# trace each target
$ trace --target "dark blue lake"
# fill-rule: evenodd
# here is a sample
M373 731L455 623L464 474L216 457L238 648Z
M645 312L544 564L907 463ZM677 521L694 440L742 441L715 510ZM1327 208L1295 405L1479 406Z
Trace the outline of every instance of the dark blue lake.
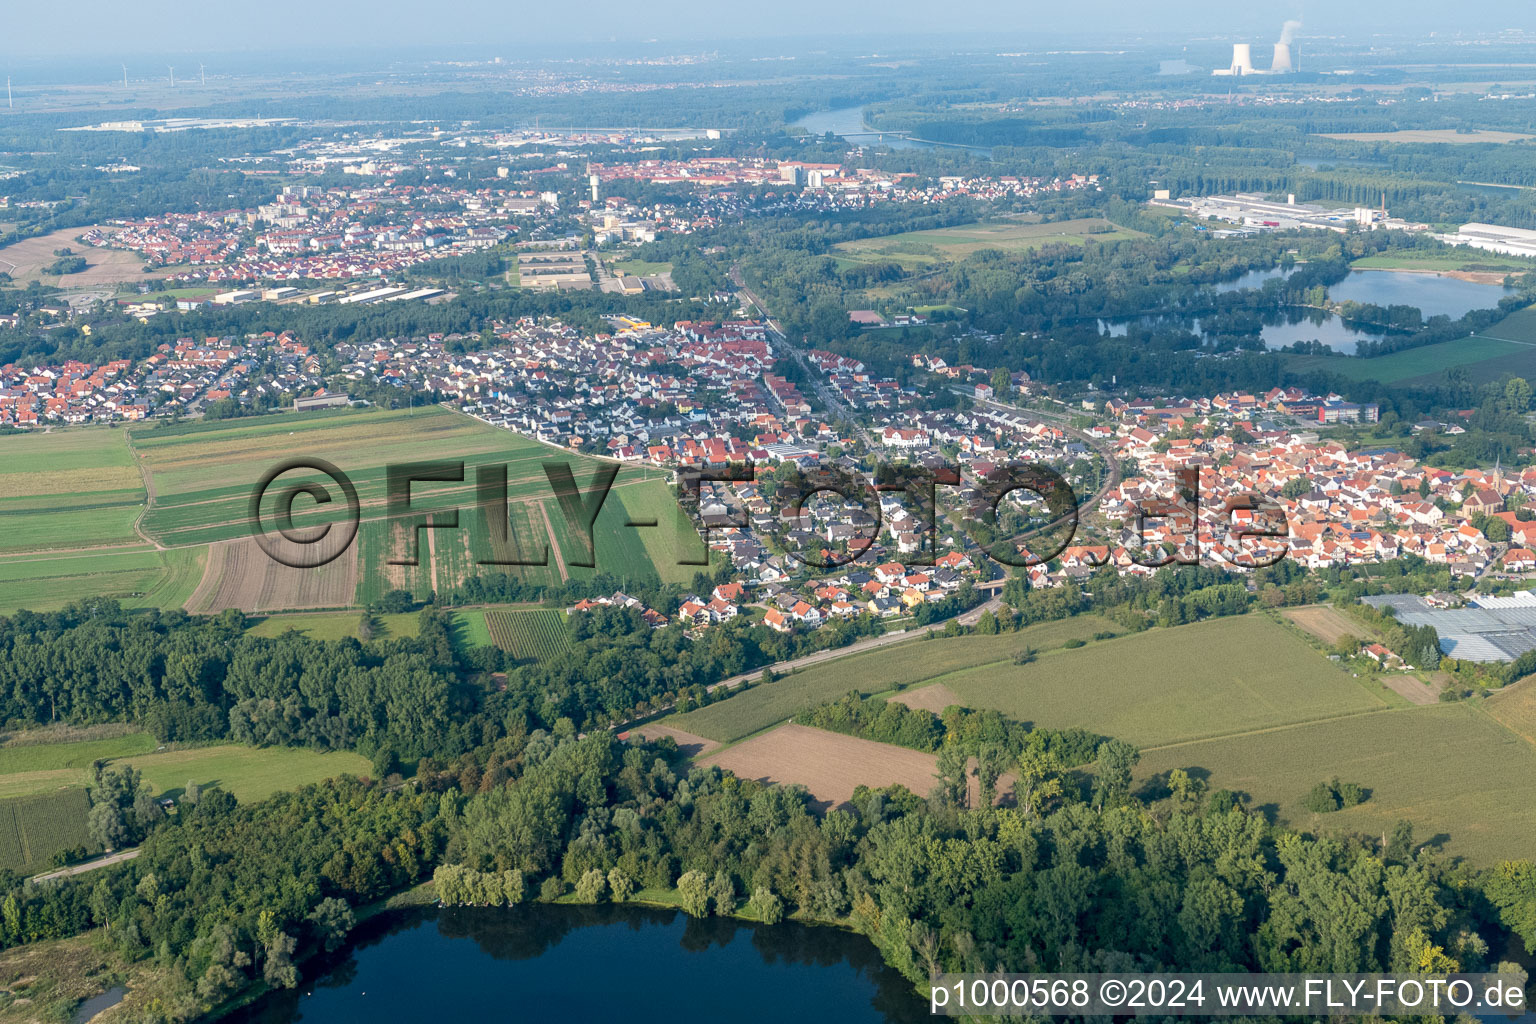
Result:
M533 904L511 909L461 908L413 911L370 921L359 928L350 947L323 963L311 963L298 990L274 993L229 1019L247 1024L289 1024L300 1021L367 1024L382 1022L530 1020L673 1022L680 1020L762 1022L834 1020L851 1024L903 1024L928 1019L927 1006L904 978L883 964L867 939L841 930L784 923L771 927L718 918L692 919L677 911L629 906L574 907Z

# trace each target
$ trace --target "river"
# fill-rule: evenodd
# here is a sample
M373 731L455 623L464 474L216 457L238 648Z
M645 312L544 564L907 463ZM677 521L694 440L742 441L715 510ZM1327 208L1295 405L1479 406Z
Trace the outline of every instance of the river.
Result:
M629 906L578 906L530 904L510 909L427 909L387 915L359 926L347 948L310 967L298 989L270 994L229 1019L244 1024L292 1024L303 1020L336 1024L387 1024L394 1021L615 1020L646 1024L681 1020L760 1022L837 1020L849 1024L903 1024L928 1019L927 1006L903 977L882 962L873 946L861 936L841 930L786 922L771 927L722 918L694 919L674 910Z
M818 136L830 132L854 145L867 147L884 146L894 149L926 149L941 148L962 149L990 159L990 149L986 147L946 143L942 144L907 138L901 135L885 134L869 127L865 120L862 105L825 110L806 115L791 123L788 127L798 127Z

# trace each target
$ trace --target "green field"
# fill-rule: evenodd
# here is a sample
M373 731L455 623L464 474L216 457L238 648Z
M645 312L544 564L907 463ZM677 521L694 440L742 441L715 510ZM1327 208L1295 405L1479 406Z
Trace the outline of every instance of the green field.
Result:
M564 612L549 609L526 609L522 610L491 610L483 613L483 620L490 642L520 661L534 661L553 657L571 648L571 639L564 620Z
M1448 251L1423 250L1411 249L1360 258L1352 262L1351 267L1359 269L1392 270L1506 272L1521 272L1536 269L1532 261L1462 248Z
M0 615L24 608L36 611L56 610L77 599L108 596L118 600L126 607L180 608L201 580L206 551L202 547L161 551L145 546L69 552L32 553L0 558Z
M1056 648L1069 639L1086 639L1102 632L1119 631L1108 619L1087 615L1036 625L1015 633L916 640L814 666L767 684L756 684L718 703L665 719L666 725L722 742L731 742L787 720L800 711L837 698L856 688L869 695L918 683L958 670L980 666L1011 666L1013 656L1027 647L1042 649Z
M462 648L475 647L488 647L494 645L487 623L485 610L471 609L455 613L454 620L455 643Z
M371 762L357 754L339 751L324 753L306 749L274 747L258 748L232 744L133 756L122 759L139 769L155 795L180 795L189 780L204 788L216 786L247 802L263 799L273 794L344 774L371 775Z
M97 546L142 543L132 530L146 493L122 429L72 428L0 436L0 552L41 551Z
M648 481L616 483L601 507L594 529L593 569L574 565L576 559L587 559L585 545L567 521L558 502L552 496L542 503L551 525L570 577L583 580L599 573L636 581L660 579L664 582L688 583L704 567L678 564L682 555L701 559L705 551L697 533L673 497L670 488L658 474ZM656 522L657 526L629 526L634 522ZM587 482L578 474L578 486Z
M0 437L0 525L7 527L0 549L0 614L23 608L51 611L80 598L111 597L130 607L180 608L199 586L207 559L208 542L247 536L249 498L262 473L294 456L326 459L347 474L357 487L363 519L356 542L360 562L353 600L365 606L392 589L406 589L421 602L447 592L476 573L506 572L538 586L563 580L555 551L546 566L481 566L492 554L484 524L475 506L477 465L505 464L512 531L520 554L534 556L552 543L543 510L553 511L559 555L578 557L553 498L544 463L570 464L579 487L588 485L598 461L562 451L440 406L409 410L328 410L222 421L143 425L128 431L101 427ZM643 467L623 466L599 520L599 570L626 579L690 582L696 567L676 565L676 532L667 526L682 517L661 474ZM430 460L466 462L464 481L414 483L410 492L416 511L459 507L461 528L423 533L418 566L389 565L405 553L406 531L386 522L386 465ZM345 512L342 500L321 507L302 495L295 505L295 522L300 528L334 520ZM319 474L293 470L280 478L283 486L312 481L336 492L336 486ZM624 526L632 518L655 518L664 525L647 531ZM145 509L144 471L151 478L153 498Z
M360 615L358 611L341 612L285 613L266 616L248 628L247 633L254 636L275 637L292 630L315 640L330 641L357 638ZM452 627L454 644L462 649L477 646L492 646L493 641L486 625L486 612L478 608L452 612ZM406 638L419 636L420 612L373 615L374 639Z
M844 263L870 263L895 262L907 270L917 270L935 263L956 261L977 251L995 249L1010 252L1024 252L1052 244L1084 244L1087 240L1114 241L1138 237L1140 233L1114 225L1098 217L1048 223L1029 223L1014 221L969 224L837 243L832 252Z
M1286 366L1291 373L1327 372L1356 380L1371 380L1408 387L1441 384L1444 371L1454 366L1465 367L1470 381L1475 384L1488 383L1508 374L1536 378L1536 306L1515 312L1479 335L1405 350L1369 359L1336 356L1284 355Z
M509 507L517 540L535 551L548 540L536 502L557 510L543 465L552 461L570 465L579 488L589 484L596 461L568 453L438 406L410 410L346 410L275 416L136 432L132 444L151 473L156 497L143 523L147 533L168 545L199 544L248 533L248 499L261 473L294 454L328 460L348 475L357 489L363 521L358 540L361 561L357 600L364 605L391 588L409 589L419 600L448 590L477 569L477 561L490 555L485 530L474 507L477 465L505 464ZM386 522L386 465L432 460L466 462L463 482L417 482L410 487L413 509L424 512L459 508L460 528L422 533L417 567L390 567L389 559L404 556L407 534ZM626 516L621 495L634 486L666 488L651 470L623 467L599 524L609 534L607 558L619 575L654 576L657 571L636 531L622 529ZM300 527L333 520L343 513L341 501L318 509L305 497L297 504L295 521ZM558 578L553 557L550 566L526 573L530 581L553 582ZM282 475L283 485L312 479L326 486L323 476L296 471ZM574 557L570 537L561 537L561 550Z
M644 277L670 272L674 266L669 262L656 262L637 259L627 259L611 263L611 268L616 273L631 275L638 277Z
M83 787L0 800L0 867L26 874L36 873L50 866L50 858L59 851L90 846L86 825L88 798Z
M1527 797L1536 785L1536 749L1498 724L1479 708L1464 704L1400 709L1242 735L1145 750L1137 775L1145 778L1181 767L1207 779L1208 786L1246 793L1255 807L1300 828L1356 831L1372 837L1383 835L1401 818L1413 822L1417 841L1430 841L1450 854L1484 865L1503 858L1530 858L1536 829L1536 809ZM1300 799L1315 784L1335 776L1370 789L1370 799L1353 808L1319 816L1301 808Z
M1250 614L1170 629L1155 629L1070 650L1043 651L1033 663L962 670L936 678L970 707L994 709L1016 720L1054 728L1079 726L1144 747L1380 710L1389 706L1394 696L1373 682L1370 689L1273 620Z
M513 576L530 585L547 586L561 582L558 566L541 512L542 504L536 501L510 502L508 508L510 529L511 557L521 561L536 562L543 560L548 564L511 565L479 564L494 557L487 530L476 523L466 534L472 557L478 562L474 570L481 575L497 573ZM478 519L478 511L470 514Z

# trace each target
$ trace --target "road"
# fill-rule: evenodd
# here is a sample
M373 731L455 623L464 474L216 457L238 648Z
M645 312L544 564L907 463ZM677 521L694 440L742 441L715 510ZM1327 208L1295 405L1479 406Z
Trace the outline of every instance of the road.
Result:
M770 331L781 344L781 348L789 351L801 368L803 375L825 407L852 425L868 448L874 450L875 446L871 436L854 413L829 387L821 371L811 365L800 347L791 343L779 323L775 321L764 303L744 282L739 266L733 265L728 272L729 279L743 297L763 315Z
M976 404L1002 412L1045 422L1073 436L1097 452L1106 462L1109 472L1105 482L1087 501L1078 503L1079 512L1096 507L1106 494L1120 483L1122 473L1120 464L1114 453L1113 449L1063 421L1067 418L1065 412L1059 416L1041 411L985 399L975 399ZM1049 529L1058 524L1051 524L1041 529Z
M90 871L135 859L141 852L141 848L132 848L114 853L105 857L34 876L30 881L41 882L80 874Z

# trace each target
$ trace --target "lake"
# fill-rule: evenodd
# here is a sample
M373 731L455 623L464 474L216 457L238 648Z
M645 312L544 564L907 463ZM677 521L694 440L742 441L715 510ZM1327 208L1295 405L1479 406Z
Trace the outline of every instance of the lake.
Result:
M1445 315L1457 320L1471 310L1495 307L1507 291L1499 284L1484 284L1431 274L1391 271L1352 270L1344 281L1329 289L1329 297L1337 302L1354 301L1384 306L1407 305L1419 308L1426 319L1438 315Z
M474 908L426 909L387 915L359 926L348 947L322 962L311 963L298 989L270 994L228 1020L249 1024L292 1024L299 1021L369 1024L394 1021L607 1020L662 1024L690 1018L706 1021L836 1020L853 1024L907 1024L928 1019L927 1005L904 978L884 964L865 937L840 930L786 922L771 927L722 918L691 919L679 911L624 905L577 906L531 904L509 909Z

